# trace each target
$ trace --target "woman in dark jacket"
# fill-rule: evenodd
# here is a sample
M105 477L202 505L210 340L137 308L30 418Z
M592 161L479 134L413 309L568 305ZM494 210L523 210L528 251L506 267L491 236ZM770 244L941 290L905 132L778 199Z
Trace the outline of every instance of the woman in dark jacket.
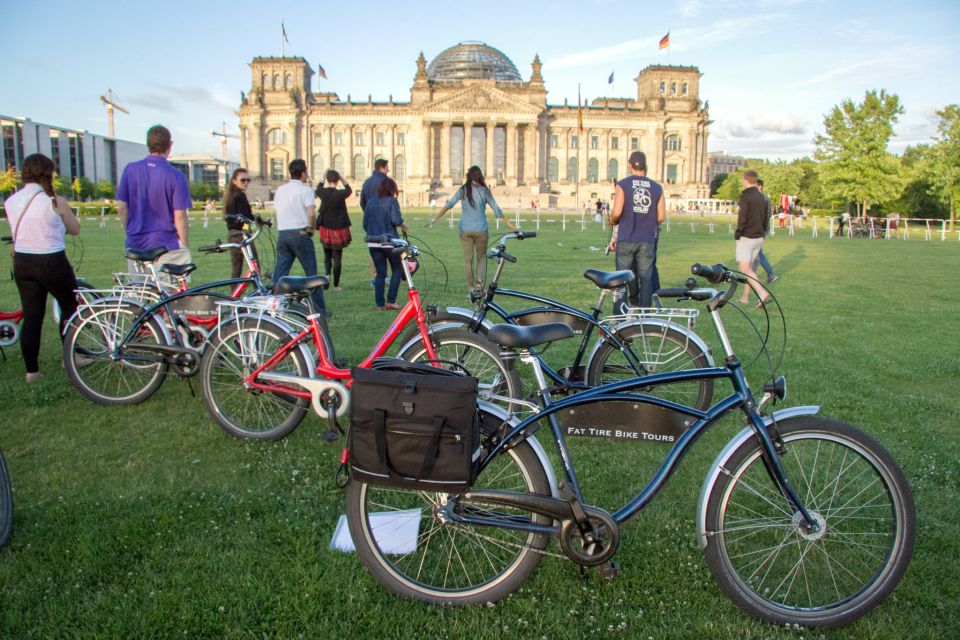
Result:
M398 227L406 234L407 228L403 220L397 199L398 189L396 182L388 177L380 181L377 196L367 201L363 216L363 228L368 236L387 236L393 238L399 237L397 231ZM391 245L382 246L378 243L368 243L369 251L376 270L375 285L375 302L378 310L399 308L396 301L402 275L402 267L400 257L396 255ZM391 268L391 280L385 303L384 290L388 263Z
M320 241L323 246L325 273L333 277L334 291L341 291L340 282L342 267L342 250L351 243L350 227L351 223L345 201L353 193L350 185L345 182L337 171L331 169L326 172L324 185L316 188L315 196L321 200L317 220Z
M254 222L255 218L245 192L251 181L248 171L244 168L237 168L233 173L224 198L223 211L227 226L229 243L239 243L244 239L243 228L246 224ZM231 262L231 278L239 278L242 274L244 261L241 249L237 248L230 248ZM254 259L257 259L256 250L254 246Z

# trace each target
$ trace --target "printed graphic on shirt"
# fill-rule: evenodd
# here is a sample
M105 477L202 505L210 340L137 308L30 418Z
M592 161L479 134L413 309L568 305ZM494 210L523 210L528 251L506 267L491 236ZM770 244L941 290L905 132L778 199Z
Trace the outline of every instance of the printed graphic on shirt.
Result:
M637 214L645 214L649 213L652 202L652 198L649 190L651 185L647 180L633 180L631 185L633 192L633 212Z

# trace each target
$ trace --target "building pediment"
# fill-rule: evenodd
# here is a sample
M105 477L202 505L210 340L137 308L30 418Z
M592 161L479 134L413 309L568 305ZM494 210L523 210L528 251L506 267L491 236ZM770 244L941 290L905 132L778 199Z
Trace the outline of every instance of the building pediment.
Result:
M450 95L442 97L424 106L424 115L434 118L452 118L461 117L467 114L485 113L496 114L524 115L536 118L543 109L527 102L516 98L507 93L496 88L477 84L468 86Z

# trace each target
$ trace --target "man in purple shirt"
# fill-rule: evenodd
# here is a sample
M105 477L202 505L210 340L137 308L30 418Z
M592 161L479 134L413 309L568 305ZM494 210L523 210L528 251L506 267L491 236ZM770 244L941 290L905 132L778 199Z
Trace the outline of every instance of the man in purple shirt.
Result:
M147 131L147 146L150 153L145 159L128 164L122 174L116 194L120 222L126 233L126 248L142 250L163 246L169 250L156 263L187 264L190 260L187 213L192 203L186 177L167 161L172 145L171 132L161 125L155 125Z

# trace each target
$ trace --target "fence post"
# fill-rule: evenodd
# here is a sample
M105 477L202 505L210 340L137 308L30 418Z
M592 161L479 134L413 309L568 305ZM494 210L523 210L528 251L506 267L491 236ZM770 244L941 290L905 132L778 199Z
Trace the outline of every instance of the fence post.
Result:
M929 241L932 240L932 234L930 226L930 220L926 218L925 225L925 240Z
M695 233L696 232L695 223L691 220L690 224L691 228L691 233Z
M566 232L566 209L562 209L561 211L562 223L562 230Z
M536 215L536 226L537 230L540 230L541 220L540 214L539 210L537 210Z
M941 240L944 241L946 240L946 219L941 222L942 227L941 232Z
M817 218L815 217L813 218L812 219L812 238L818 238L818 227Z
M829 238L832 239L834 238L834 217L831 216L829 219Z
M789 219L788 233L788 237L794 237L795 235L794 220L794 216L790 216Z
M587 215L585 214L581 214L581 231L584 232L585 230L585 223Z

